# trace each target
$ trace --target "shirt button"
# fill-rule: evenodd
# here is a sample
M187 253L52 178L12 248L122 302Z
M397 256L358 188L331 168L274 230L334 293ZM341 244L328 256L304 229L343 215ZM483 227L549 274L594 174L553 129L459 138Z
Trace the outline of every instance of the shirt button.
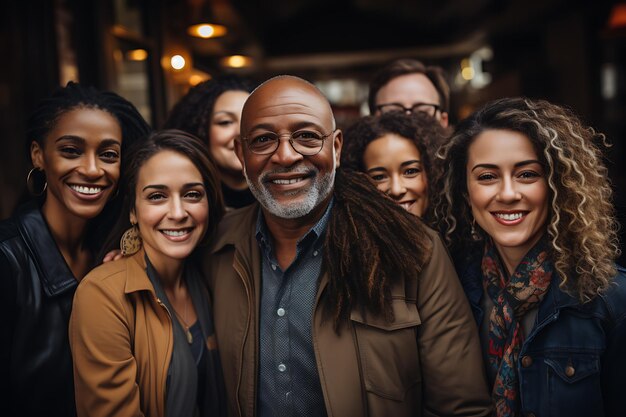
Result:
M275 271L277 268L278 267L274 264L271 264L272 271L273 269Z
M528 356L523 356L521 362L523 367L526 368L530 367L532 365L533 361L532 357Z
M566 376L570 378L574 376L575 374L575 369L573 366L569 365L565 368L565 372Z
M278 308L277 310L277 314L278 316L283 317L285 314L285 309L283 308Z
M319 252L317 250L313 252L313 255L314 257L318 255Z
M281 363L281 364L278 365L278 371L281 372L285 372L287 368L286 365Z

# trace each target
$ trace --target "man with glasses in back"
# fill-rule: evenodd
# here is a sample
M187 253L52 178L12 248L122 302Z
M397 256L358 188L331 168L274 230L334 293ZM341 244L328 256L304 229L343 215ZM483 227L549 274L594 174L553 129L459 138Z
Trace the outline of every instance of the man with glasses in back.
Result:
M215 327L226 388L229 416L329 416L346 417L379 416L487 416L491 410L475 322L448 255L438 235L378 191L364 174L338 171L343 140L327 100L315 86L299 78L281 75L263 83L250 96L244 105L241 122L241 137L236 140L235 149L257 204L228 213L218 227L218 233L204 260L213 306Z
M419 61L411 59L401 59L393 62L379 71L371 82L368 100L369 109L371 114L378 114L393 111L403 111L407 113L418 112L423 112L435 117L444 128L448 127L449 97L450 93L441 68L436 66L426 66Z

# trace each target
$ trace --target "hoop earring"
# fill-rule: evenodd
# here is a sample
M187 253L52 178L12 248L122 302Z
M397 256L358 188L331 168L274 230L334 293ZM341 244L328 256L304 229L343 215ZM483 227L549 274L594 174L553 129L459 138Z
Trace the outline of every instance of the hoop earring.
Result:
M142 246L142 241L137 224L133 224L132 227L125 231L120 240L120 249L123 256L129 256L134 254L140 250Z
M30 194L36 197L43 195L47 188L47 180L45 180L42 190L40 192L36 192L35 187L36 178L32 175L35 171L40 173L45 177L45 173L39 168L34 167L28 172L26 182L27 188Z
M472 219L471 227L470 231L472 239L472 240L476 241L480 241L481 240L481 236L480 235L477 231L475 225L476 222L475 219Z

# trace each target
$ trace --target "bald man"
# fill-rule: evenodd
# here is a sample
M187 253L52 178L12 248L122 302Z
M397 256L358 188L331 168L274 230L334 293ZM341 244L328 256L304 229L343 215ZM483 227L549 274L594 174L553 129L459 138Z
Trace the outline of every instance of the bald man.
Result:
M429 416L442 415L485 416L491 411L476 328L472 315L446 251L436 233L388 200L362 175L338 171L343 134L337 129L328 100L310 83L292 76L279 76L264 83L254 91L244 105L240 137L235 144L247 181L259 204L228 213L220 225L217 236L204 263L213 301L215 324L226 387L229 413L234 416Z

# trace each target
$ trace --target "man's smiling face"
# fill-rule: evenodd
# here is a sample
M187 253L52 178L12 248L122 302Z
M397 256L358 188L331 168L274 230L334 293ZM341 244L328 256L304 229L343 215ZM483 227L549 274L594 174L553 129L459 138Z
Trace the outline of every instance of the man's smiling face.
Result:
M262 206L270 213L281 218L302 218L329 199L333 189L335 170L339 163L342 140L341 131L335 129L332 111L328 102L315 87L295 77L280 77L269 81L257 89L246 102L243 112L241 133L244 140L237 143L236 150L244 168L249 187ZM328 136L325 140L322 148L316 155L304 156L295 151L288 139L291 133L305 130ZM267 155L259 155L250 151L246 141L267 133L280 135L280 142L275 152Z

